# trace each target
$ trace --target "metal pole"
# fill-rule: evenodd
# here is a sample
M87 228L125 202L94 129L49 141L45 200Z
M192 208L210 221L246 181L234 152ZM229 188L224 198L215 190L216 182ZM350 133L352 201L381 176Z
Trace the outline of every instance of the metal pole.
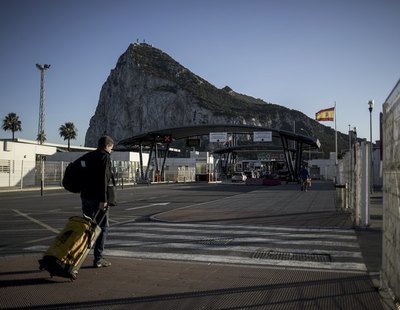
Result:
M350 207L351 189L351 175L352 157L352 137L351 126L349 123L349 132L348 130L349 138L349 159L348 178L348 191L347 189L348 194L347 203L347 207Z
M40 87L40 95L39 112L38 133L37 139L41 145L44 141L45 134L44 131L44 71L50 68L50 64L46 64L40 65L42 64L36 64L37 70L38 68L41 72Z
M373 193L373 150L372 133L372 110L370 113L370 174L371 176L370 193Z
M371 99L368 103L369 110L370 114L370 166L370 193L373 193L373 171L374 167L373 162L373 151L372 132L372 112L374 104L374 101L372 100Z
M334 107L334 114L335 130L335 164L337 167L338 163L338 148L337 131L337 119L336 114L337 116L336 109L336 102L335 100Z
M40 79L40 94L39 113L38 132L38 137L40 137L40 134L43 133L44 117L44 69L40 69L41 72L40 73L41 78ZM42 143L42 141L39 142Z
M40 191L42 197L44 194L44 156L42 155L40 155L41 161L41 174L40 187Z
M20 188L22 191L23 187L23 178L24 176L23 174L24 170L23 172L24 168L24 160L22 160L21 165L21 175Z

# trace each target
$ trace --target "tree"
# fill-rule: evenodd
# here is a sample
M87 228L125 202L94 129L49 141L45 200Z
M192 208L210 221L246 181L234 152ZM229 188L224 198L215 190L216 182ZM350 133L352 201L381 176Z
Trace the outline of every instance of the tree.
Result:
M46 135L42 129L42 131L41 130L39 134L38 132L37 138L36 140L41 144L45 143L43 142L46 141Z
M14 112L10 113L4 118L2 128L6 131L12 131L12 140L14 140L16 131L22 131L21 122L19 119L19 115L18 117Z
M77 133L78 130L76 129L74 124L71 122L66 122L65 124L60 126L59 131L60 136L64 138L64 140L68 140L68 151L70 151L70 140L72 139L76 139Z

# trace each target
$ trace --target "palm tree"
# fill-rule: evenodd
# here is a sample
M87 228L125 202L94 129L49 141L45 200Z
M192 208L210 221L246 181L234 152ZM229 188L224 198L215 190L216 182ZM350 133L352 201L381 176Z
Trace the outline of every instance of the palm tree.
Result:
M39 134L38 132L37 138L36 140L41 144L45 143L43 142L46 141L46 135L42 129L42 131L41 130Z
M9 130L12 131L12 140L14 140L16 130L17 131L22 131L21 122L19 119L19 115L18 117L14 112L10 113L4 118L2 127L5 131Z
M59 130L60 136L64 138L64 140L68 140L68 151L70 151L70 140L72 139L76 139L77 133L78 130L76 129L74 124L71 122L66 122L65 124L60 126Z

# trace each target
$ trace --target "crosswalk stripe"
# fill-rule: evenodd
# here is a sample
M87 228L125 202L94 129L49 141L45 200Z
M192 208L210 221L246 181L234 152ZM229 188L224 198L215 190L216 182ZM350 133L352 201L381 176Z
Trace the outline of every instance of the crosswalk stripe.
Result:
M334 241L322 240L305 240L303 237L299 240L292 240L280 238L265 238L259 237L252 236L248 237L234 237L235 242L246 242L253 243L258 242L260 243L265 242L276 244L311 245L318 246L335 247L339 247L359 248L358 244L355 242ZM133 238L162 239L187 240L192 240L195 238L199 241L203 240L207 240L212 238L216 238L215 236L211 237L210 235L196 235L195 237L190 235L172 234L145 233L135 232L113 232L112 234L113 236Z
M152 228L161 227L165 227L170 228L174 227L185 228L212 228L220 230L225 229L234 229L238 230L241 229L261 231L275 231L298 232L311 232L320 233L324 232L331 233L335 233L343 235L354 235L354 231L352 229L334 228L317 228L309 227L311 228L295 227L264 226L227 225L213 224L208 224L172 223L153 222L143 223L139 223L135 222L137 223L132 223L128 226L141 227L154 227Z
M117 239L114 239L107 241L107 246L116 245L123 247L139 247L158 248L161 246L170 248L181 249L205 250L212 251L233 251L246 253L250 252L254 252L261 249L265 251L287 252L296 253L302 253L323 255L324 254L329 255L333 258L345 257L354 258L362 258L361 252L343 251L333 251L310 249L306 250L302 249L289 248L285 248L250 246L245 246L225 245L216 247L212 245L208 245L192 242L194 243L184 243L170 242L161 244L157 242L150 243L152 242L134 241Z
M131 222L124 225L117 225L112 227L109 234L107 253L111 255L141 258L183 260L213 263L246 264L253 265L295 267L340 270L365 271L366 267L362 261L362 257L355 232L351 229L290 227L227 225L214 224L168 223L154 222L142 223ZM293 255L310 255L313 257L302 260L288 259L271 259L271 256L259 259L253 256L257 251L266 252L270 251ZM325 255L329 257L331 261L319 261L312 256Z
M142 259L162 259L191 261L211 263L304 268L358 271L363 272L367 270L362 260L362 256L355 232L349 229L292 227L256 226L209 224L190 224L151 222L142 223L134 222L123 223L111 226L106 246L105 255L131 257ZM34 251L46 249L43 245L38 245L25 248L25 250Z
M148 252L143 252L119 250L105 250L106 255L122 257L128 257L144 259L176 260L185 261L192 261L210 263L232 264L249 265L255 265L301 268L325 269L334 270L348 270L365 272L367 270L365 264L359 263L346 262L342 263L328 262L293 261L277 260L266 260L232 256L207 255L195 254L172 253Z
M308 234L300 233L292 234L288 232L255 231L253 230L241 230L225 229L222 231L217 231L221 234L228 235L228 234L243 235L252 235L256 234L261 236L266 235L282 236L286 236L290 235L297 238L311 238L326 239L333 238L343 240L349 240L356 241L357 237L354 235L345 235L321 234L315 235L315 233L311 232ZM215 233L217 230L201 229L202 230L191 228L182 228L176 227L172 228L160 227L153 227L149 226L147 227L133 226L128 227L122 227L118 229L119 232L124 231L147 231L168 232L195 233L201 231L201 233Z

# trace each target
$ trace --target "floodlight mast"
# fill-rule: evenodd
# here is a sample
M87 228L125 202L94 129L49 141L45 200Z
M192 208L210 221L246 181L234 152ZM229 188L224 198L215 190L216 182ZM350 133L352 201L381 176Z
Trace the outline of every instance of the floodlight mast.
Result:
M50 68L50 64L36 64L37 70L38 68L41 72L40 87L40 94L39 113L38 134L37 139L41 145L44 141L44 71Z

